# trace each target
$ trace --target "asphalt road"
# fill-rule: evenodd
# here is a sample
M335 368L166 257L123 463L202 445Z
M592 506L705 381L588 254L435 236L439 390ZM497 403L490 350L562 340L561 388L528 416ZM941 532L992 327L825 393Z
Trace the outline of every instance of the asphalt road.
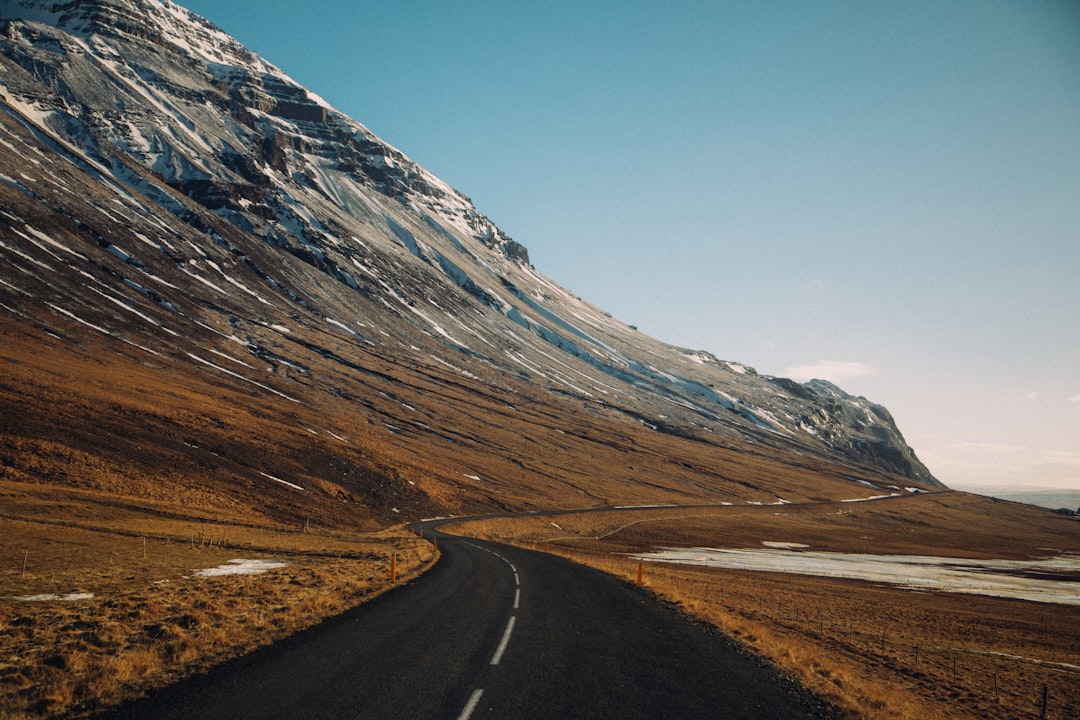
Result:
M119 709L109 718L340 718L462 720L554 718L680 719L707 718L776 720L818 718L826 711L802 691L736 649L727 639L690 621L638 589L601 573L546 554L440 534L441 561L431 570L409 584L320 625Z

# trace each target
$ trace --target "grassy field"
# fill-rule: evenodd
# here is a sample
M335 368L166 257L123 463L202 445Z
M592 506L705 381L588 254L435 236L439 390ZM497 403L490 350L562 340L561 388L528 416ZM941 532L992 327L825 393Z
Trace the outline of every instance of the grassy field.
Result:
M657 596L680 606L686 613L723 630L784 669L809 688L849 711L852 717L874 720L941 718L1039 718L1046 688L1048 719L1080 718L1080 605L1058 605L947 592L917 592L871 582L649 562L643 565L642 584ZM661 546L759 548L763 541L802 543L816 550L1014 559L1043 557L1057 552L1080 553L1080 522L1042 510L960 493L941 493L870 503L686 509L652 509L553 515L522 519L487 520L457 526L461 532L556 553L636 582L639 563L627 555Z
M90 492L0 482L4 516L0 521L0 717L81 717L279 639L372 598L390 588L392 555L398 584L409 580L436 560L433 546L402 530L355 534L311 527L261 525L237 518L183 515L183 508L136 498L96 497ZM239 559L265 561L271 568L258 574L201 575L198 571L225 566L235 570Z
M0 717L81 717L279 639L373 597L391 587L390 560L394 555L400 584L435 561L435 548L401 530L363 533L296 523L276 525L246 514L188 507L153 498L97 494L92 490L0 481ZM780 666L809 688L860 718L1038 718L1047 691L1048 718L1080 718L1080 607L939 592L917 592L869 582L650 562L643 565L642 581L648 591L724 631ZM660 546L758 548L765 541L805 544L816 550L1016 559L1043 557L1057 552L1080 553L1080 521L1030 507L959 493L941 493L874 502L601 511L479 521L460 526L467 533L557 553L636 582L639 562L628 556ZM200 575L239 559L268 561L274 566L258 575Z

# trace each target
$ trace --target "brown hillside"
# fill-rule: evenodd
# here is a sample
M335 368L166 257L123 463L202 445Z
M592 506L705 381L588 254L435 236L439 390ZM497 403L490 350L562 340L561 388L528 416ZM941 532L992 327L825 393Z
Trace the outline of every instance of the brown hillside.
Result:
M354 382L338 374L334 393L313 391L299 402L287 401L222 373L217 376L187 359L156 356L106 338L72 334L64 339L0 316L4 335L0 348L0 482L53 486L182 505L187 513L213 516L224 511L261 520L294 524L307 519L328 527L370 528L402 519L497 509L571 508L610 504L687 503L738 501L815 500L860 493L844 476L849 468L761 449L719 447L588 412L572 400L553 403L521 383L502 388L452 377L435 365L392 365L372 356L370 370ZM879 481L906 485L904 479L884 477Z

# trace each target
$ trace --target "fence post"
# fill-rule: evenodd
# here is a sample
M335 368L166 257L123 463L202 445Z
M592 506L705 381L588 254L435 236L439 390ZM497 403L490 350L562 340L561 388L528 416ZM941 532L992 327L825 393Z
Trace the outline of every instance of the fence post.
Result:
M637 587L641 587L642 583L643 566L643 562L639 562L637 567L636 584Z
M391 583L396 582L397 576L397 567L396 552L391 552L390 575L390 579Z
M1040 719L1043 720L1047 720L1048 716L1048 701L1049 697L1048 690L1048 685L1044 684L1042 690L1042 701Z

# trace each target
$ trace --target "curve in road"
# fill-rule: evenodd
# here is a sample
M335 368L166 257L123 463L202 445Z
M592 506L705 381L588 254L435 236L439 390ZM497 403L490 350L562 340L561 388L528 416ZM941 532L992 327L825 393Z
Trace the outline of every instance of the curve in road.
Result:
M341 718L461 720L555 718L681 719L706 718L782 720L833 717L832 709L737 648L728 638L693 622L634 587L611 576L551 555L444 534L426 523L424 536L437 538L442 557L435 567L409 584L317 626L115 710L109 718Z

